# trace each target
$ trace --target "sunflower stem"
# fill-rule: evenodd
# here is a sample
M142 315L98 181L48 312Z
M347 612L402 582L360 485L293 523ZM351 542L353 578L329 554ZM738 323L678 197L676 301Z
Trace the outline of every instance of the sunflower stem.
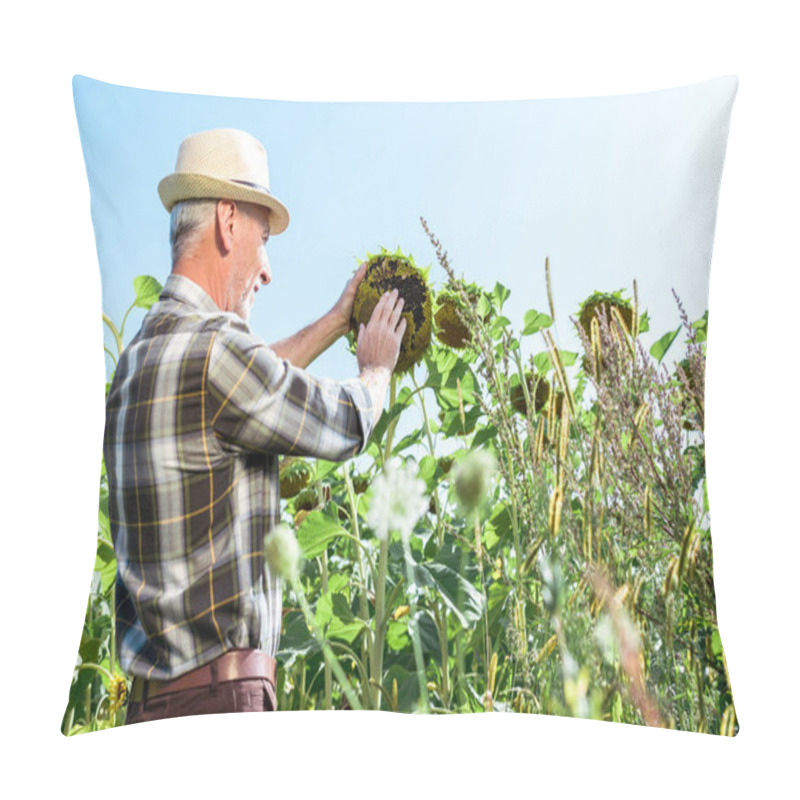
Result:
M383 653L384 641L384 618L385 588L388 558L388 536L380 541L378 572L377 580L375 584L375 635L372 643L371 664L371 677L375 684L372 688L372 698L373 708L380 710L380 688L382 684Z
M349 702L352 709L357 710L363 709L347 677L315 621L304 592L301 582L297 577L291 580L292 588L296 595L310 630L322 650L326 665L329 664L334 674ZM305 675L305 669L302 674Z
M414 584L414 579L412 567L413 561L409 540L403 536L403 544L405 553L406 569L409 591L409 604L410 608L409 621L409 630L411 634L420 690L420 698L425 712L430 714L430 702L427 689L425 664L423 659L419 632L417 626L416 612L417 610L416 601L411 589Z

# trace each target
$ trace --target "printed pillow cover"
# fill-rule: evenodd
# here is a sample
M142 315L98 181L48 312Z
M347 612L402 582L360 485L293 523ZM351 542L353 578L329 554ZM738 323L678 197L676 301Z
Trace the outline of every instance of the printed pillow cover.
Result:
M121 87L75 75L73 87L101 273L108 384L95 567L62 729L68 735L159 718L228 711L318 709L554 714L726 735L739 731L716 615L704 442L704 403L709 273L722 168L737 80L730 76L650 93L592 98L478 102L292 102L176 94Z

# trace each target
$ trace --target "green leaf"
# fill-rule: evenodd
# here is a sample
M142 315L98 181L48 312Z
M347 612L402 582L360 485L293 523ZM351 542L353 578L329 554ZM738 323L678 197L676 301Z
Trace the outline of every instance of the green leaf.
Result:
M398 652L403 650L410 645L410 640L408 634L408 618L407 616L397 620L390 620L388 624L385 639L386 643L391 650Z
M561 359L562 363L565 367L574 365L576 362L579 353L574 352L561 350L559 348L558 352Z
M511 320L504 316L500 315L492 318L490 322L489 329L492 338L499 339L502 335L503 330L511 324Z
M472 584L467 581L451 568L440 563L434 562L423 565L415 564L414 573L415 580L419 585L428 587L437 591L463 627L468 628L480 618L483 610L483 597Z
M639 333L647 332L650 328L649 321L649 315L646 309L640 316L639 321Z
M505 609L506 601L511 591L510 587L499 582L493 582L489 588L488 613L488 627L491 639L495 637L499 620ZM471 644L473 651L479 651L482 643L485 639L485 633L486 627L482 616L477 622Z
M397 662L389 667L384 676L383 681L384 686L390 691L395 679L398 685L398 712L412 712L418 704L419 696L419 682L416 671L410 671ZM383 708L387 707L383 698Z
M482 409L478 406L473 406L465 411L464 425L462 426L459 410L453 409L445 413L441 429L447 437L456 437L474 430L483 413Z
M81 641L79 649L79 653L82 663L98 663L103 642L100 638L90 638L84 636Z
M366 623L360 619L355 619L350 623L344 623L335 616L331 621L327 633L328 637L342 640L350 644L355 640L362 630L366 628Z
M552 318L535 310L531 309L526 312L524 316L524 326L521 335L530 335L536 333L543 328L550 327L553 323Z
M112 557L110 560L106 561L101 560L98 555L95 562L94 573L100 581L96 593L104 596L116 579L117 566L116 559Z
M458 355L450 349L444 348L439 348L436 356L435 363L438 370L441 374L445 374L455 367L458 360Z
M442 376L438 385L433 386L439 408L457 408L459 403L458 398L458 387L460 382L462 400L465 405L474 405L477 401L476 393L477 387L477 380L473 372L465 362L461 361L446 374Z
M320 630L324 631L326 627L331 620L333 615L332 598L330 591L320 595L316 605L314 616L314 621L316 625Z
M135 277L133 282L134 290L136 295L135 306L148 310L158 299L163 288L157 279L151 276L144 275Z
M549 351L544 351L534 356L534 364L537 370L540 374L545 375L551 371L554 366Z
M500 540L496 530L491 525L487 523L483 533L483 544L486 550L490 551L497 545Z
M409 627L410 635L413 635L414 625L419 633L420 644L423 653L431 654L437 662L441 662L441 651L438 630L435 622L431 614L425 610L418 611L414 619L409 618Z
M285 617L283 623L283 631L281 636L278 657L284 667L290 668L298 657L309 655L319 650L319 645L308 628L303 613L298 611L291 611Z
M470 450L475 450L481 448L486 443L491 443L495 441L498 436L496 426L489 424L484 427L476 431L474 437L470 446Z
M410 398L410 391L408 387L403 387L392 406L382 414L371 435L371 440L375 442L381 442L392 420L399 417L406 408L414 402Z
M350 578L347 574L341 573L334 573L329 575L328 587L332 594L342 593L347 597L347 592L350 582Z
M650 354L660 362L661 362L666 353L679 333L681 328L679 328L672 332L669 332L663 336L650 347Z
M718 630L715 628L712 634L712 638L711 645L712 651L718 658L722 655L723 651L722 643L720 635Z
M310 560L323 553L334 539L346 532L344 528L325 514L320 510L314 510L306 516L297 532L297 539L305 558Z
M492 514L485 524L485 530L486 548L491 549L494 544L507 538L510 539L513 534L513 524L510 510L507 504L504 502L496 506L493 510Z
M510 295L510 290L505 287L497 281L492 292L492 297L496 310L499 312L502 308L506 300Z
M430 455L425 455L418 464L418 472L419 478L425 482L427 491L432 492L438 483L443 473L438 463L438 459Z
M107 564L110 562L115 561L115 552L113 547L106 541L99 540L96 554L98 563Z
M706 310L702 318L699 319L692 323L692 328L695 329L697 342L699 343L707 341L708 317L708 310Z
M421 428L406 436L396 444L393 444L391 453L396 454L406 449L419 443L424 438L424 430Z
M355 618L350 608L349 600L344 596L346 595L339 593L333 595L332 600L332 606L333 614L339 619L346 624L352 623Z
M490 585L488 592L488 608L491 619L497 617L498 613L502 610L503 606L511 591L511 587L496 581Z
M316 481L323 481L340 467L342 463L329 461L320 458L316 460Z

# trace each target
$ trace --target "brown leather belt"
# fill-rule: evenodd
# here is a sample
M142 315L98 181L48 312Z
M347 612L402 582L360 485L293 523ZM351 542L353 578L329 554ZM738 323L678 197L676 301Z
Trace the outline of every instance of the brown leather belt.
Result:
M275 687L277 665L275 659L263 651L252 649L235 649L225 653L211 662L171 680L148 680L135 676L132 683L130 700L140 703L144 697L153 698L165 694L205 687L217 683L251 679L266 679Z

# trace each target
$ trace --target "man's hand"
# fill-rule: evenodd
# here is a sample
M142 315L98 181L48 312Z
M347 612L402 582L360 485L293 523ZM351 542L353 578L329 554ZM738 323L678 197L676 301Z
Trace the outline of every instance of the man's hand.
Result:
M363 262L348 282L341 296L331 311L342 334L347 333L350 329L353 306L355 297L359 284L366 274L367 262Z
M379 300L367 325L361 324L358 332L356 353L361 379L365 384L372 399L375 424L382 413L388 385L399 355L400 346L406 327L406 320L401 317L404 300L398 297L399 292L395 289L390 293L385 293Z
M372 368L387 368L391 374L396 364L403 336L406 329L406 320L401 317L404 301L396 288L390 292L384 293L378 301L367 325L361 324L358 332L356 355L360 371Z

